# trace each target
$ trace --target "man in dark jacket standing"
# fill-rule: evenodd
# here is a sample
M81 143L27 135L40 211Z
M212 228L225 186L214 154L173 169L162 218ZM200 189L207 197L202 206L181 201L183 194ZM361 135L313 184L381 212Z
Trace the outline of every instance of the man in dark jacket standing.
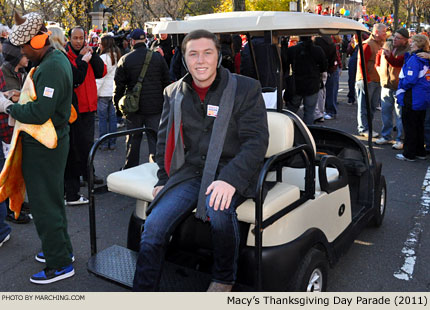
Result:
M287 103L287 108L293 112L297 112L302 102L304 106L304 114L303 119L306 124L309 125L313 124L315 107L317 103L321 80L321 73L326 72L327 68L327 59L321 47L314 45L310 37L306 37L300 36L300 42L295 46L288 48L287 53L287 74L290 70L290 66L295 79L296 93Z
M142 84L142 88L139 99L139 108L137 112L126 115L126 121L127 129L139 128L144 126L154 131L152 132L146 132L150 157L155 154L155 147L157 139L157 132L163 106L163 90L169 83L169 70L165 61L162 55L158 53L153 53ZM147 52L145 31L136 28L130 35L133 48L132 52L128 53L119 60L115 76L114 99L115 106L118 108L119 101L127 90L132 90L137 82L143 67ZM131 136L127 137L127 155L124 169L133 167L139 165L140 151L140 145L143 134L136 134Z
M81 174L86 181L87 177L87 159L92 146L94 142L95 120L95 114L97 110L97 90L96 79L101 78L108 72L105 64L99 56L93 52L92 48L85 43L85 36L83 28L79 27L74 27L69 32L70 42L66 45L67 56L71 64L76 68L78 67L78 62L82 62L82 58L91 56L88 65L84 79L82 84L78 85L74 85L74 90L78 104L79 116L76 122L78 141L78 147L79 157L81 161ZM101 179L95 177L95 183L103 183ZM74 73L80 71L74 69Z
M158 176L159 180L153 191L155 198L150 207L151 212L146 220L139 253L133 287L135 291L157 291L162 269L166 244L177 225L188 216L197 205L196 217L204 221L210 220L214 257L213 275L209 291L230 291L236 279L238 252L240 239L237 218L235 209L248 197L254 197L257 179L268 145L268 130L266 110L258 81L242 76L233 75L226 69L220 66L220 45L215 35L205 30L195 30L186 36L182 45L183 55L190 74L165 89L164 96L164 107L158 135L156 160L159 167Z
M151 50L158 52L163 56L168 66L169 68L170 66L171 60L173 56L173 52L174 48L172 45L172 40L169 34L161 34L159 35L158 35L156 40L151 44Z

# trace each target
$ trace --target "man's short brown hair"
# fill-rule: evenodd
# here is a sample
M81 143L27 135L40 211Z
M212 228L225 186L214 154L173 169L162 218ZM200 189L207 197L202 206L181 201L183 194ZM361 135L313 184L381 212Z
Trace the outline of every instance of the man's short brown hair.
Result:
M213 41L215 45L218 52L220 51L221 47L218 39L216 35L211 32L208 31L203 29L199 29L191 32L185 36L181 46L182 54L185 55L186 47L187 43L192 40L197 40L203 38L209 39Z

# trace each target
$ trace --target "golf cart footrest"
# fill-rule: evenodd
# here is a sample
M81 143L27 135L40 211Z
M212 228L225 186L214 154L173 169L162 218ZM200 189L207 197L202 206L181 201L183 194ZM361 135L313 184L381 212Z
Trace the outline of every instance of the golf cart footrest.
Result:
M98 253L90 258L87 264L88 270L96 275L128 287L132 287L137 258L137 253L135 252L117 245L114 245Z
M121 246L114 245L98 253L90 258L87 266L88 270L96 275L101 277L131 288L133 284L133 280L137 258L137 253ZM191 292L206 291L211 281L211 276L207 274L171 263L165 262L160 284L160 291L167 292L171 291L178 292Z

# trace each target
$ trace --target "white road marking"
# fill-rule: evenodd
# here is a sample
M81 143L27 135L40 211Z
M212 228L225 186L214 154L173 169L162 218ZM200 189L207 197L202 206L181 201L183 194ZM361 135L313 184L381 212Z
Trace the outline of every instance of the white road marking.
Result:
M413 277L414 268L417 258L415 250L417 248L423 228L424 220L429 212L430 208L430 168L429 166L426 175L423 182L423 193L421 199L421 206L417 213L415 217L415 224L411 231L409 232L408 237L404 244L402 252L404 259L404 264L398 271L394 273L394 277L403 280L408 281L412 279Z

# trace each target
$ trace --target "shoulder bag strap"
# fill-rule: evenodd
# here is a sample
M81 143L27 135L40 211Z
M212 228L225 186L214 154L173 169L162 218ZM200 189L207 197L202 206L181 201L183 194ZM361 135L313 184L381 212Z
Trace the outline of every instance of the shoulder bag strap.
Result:
M137 83L142 83L149 65L150 61L152 57L153 52L152 51L148 49L146 55L144 64L142 68L142 70L138 79Z

